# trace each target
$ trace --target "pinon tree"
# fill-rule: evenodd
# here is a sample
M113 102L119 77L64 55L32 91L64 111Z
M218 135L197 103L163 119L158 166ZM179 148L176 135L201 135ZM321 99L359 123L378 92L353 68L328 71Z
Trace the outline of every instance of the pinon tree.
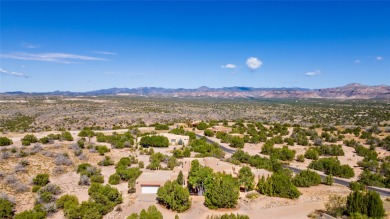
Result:
M232 208L236 206L239 195L239 184L238 180L230 175L222 173L214 173L211 180L206 184L205 200L205 204L208 208L212 209L223 208Z
M180 171L178 175L177 180L176 180L179 185L184 185L184 177L182 171Z
M294 198L298 198L301 194L291 180L286 174L282 173L273 173L271 176L266 179L265 180L264 176L260 179L257 186L260 193L265 195L279 197L294 199Z
M191 205L191 201L189 197L189 192L187 188L184 188L175 181L167 181L164 185L158 189L157 196L158 202L163 205L170 209L174 210L172 211L182 212L190 208Z
M84 129L80 131L78 135L80 137L88 137L88 142L90 142L90 140L94 135L95 137L95 135L94 131L93 131L89 129Z
M349 215L353 215L357 214L366 215L371 218L383 218L385 214L385 209L384 211L383 203L378 193L374 191L363 192L359 191L354 191L348 195L346 209L347 207L347 212Z
M242 187L244 187L245 191L250 191L254 189L254 175L251 170L250 167L246 166L244 166L239 170L238 179L239 177L239 182Z
M207 182L211 179L213 171L211 168L207 167L203 167L200 165L198 160L194 160L191 162L191 166L188 180L189 188L194 190L199 194L197 195L202 195L205 191L205 186Z

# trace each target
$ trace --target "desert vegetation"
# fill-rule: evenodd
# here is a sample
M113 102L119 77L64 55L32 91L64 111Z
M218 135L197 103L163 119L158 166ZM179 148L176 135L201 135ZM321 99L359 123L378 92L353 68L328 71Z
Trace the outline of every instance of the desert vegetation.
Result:
M383 218L389 210L386 199L366 187L390 188L390 114L385 101L376 101L278 100L251 100L169 99L106 97L99 97L104 102L66 100L59 97L52 97L54 101L49 104L37 97L25 97L35 107L28 107L21 103L10 102L0 107L1 124L0 150L0 215L4 218L90 218L119 217L138 218L193 217L194 209L202 209L203 218L252 218L255 212L275 206L291 206L316 202L327 203L326 208L322 210L334 216L356 218L362 217ZM140 185L147 175L160 173L167 177L156 192L151 206L142 205L142 193ZM337 180L348 180L349 187L339 184ZM225 214L214 213L221 210L230 212ZM330 194L338 198L329 198Z

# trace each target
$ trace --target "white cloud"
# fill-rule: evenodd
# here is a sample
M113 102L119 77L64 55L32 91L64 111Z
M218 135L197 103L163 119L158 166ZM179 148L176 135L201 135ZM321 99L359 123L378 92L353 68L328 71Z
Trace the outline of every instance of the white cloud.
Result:
M223 68L234 69L238 67L234 64L225 64L227 65L222 65L221 68Z
M385 58L382 58L384 57L378 56L377 55L376 60L381 61Z
M305 75L308 76L316 76L321 75L321 71L320 70L316 70L314 71L306 72Z
M41 61L52 62L63 63L68 64L73 62L69 60L74 60L95 61L106 61L107 59L95 57L81 55L64 53L35 53L37 54L31 53L26 53L16 52L18 53L4 54L0 54L0 58L6 58L13 59L26 60Z
M21 77L28 78L28 75L22 73L14 72L7 71L1 68L0 69L0 74L9 75L17 77Z
M28 49L35 49L40 47L40 45L30 43L24 42L21 46Z
M259 68L263 65L262 61L255 57L251 57L247 59L246 63L248 67L251 71L253 71Z
M118 54L114 52L104 51L93 51L91 52L96 54L111 55L116 55Z
M362 62L358 59L354 61L354 63L358 63Z

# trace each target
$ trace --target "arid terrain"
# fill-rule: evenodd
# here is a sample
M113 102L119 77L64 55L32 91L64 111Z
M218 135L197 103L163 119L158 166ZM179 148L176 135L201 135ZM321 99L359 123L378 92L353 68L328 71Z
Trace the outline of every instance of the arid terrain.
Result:
M239 151L253 157L258 156L267 160L276 160L284 165L304 170L308 168L323 174L324 170L317 170L310 164L325 158L335 158L343 165L349 166L354 174L332 176L350 182L358 181L368 186L380 187L385 192L390 192L385 180L366 180L361 176L365 169L388 180L390 156L390 111L388 100L366 100L338 101L311 99L307 100L253 100L189 99L120 97L6 96L0 106L1 136L11 140L11 144L1 146L0 163L0 191L15 203L15 214L31 209L42 199L39 192L32 192L35 185L33 178L40 174L49 174L50 183L59 186L60 192L49 202L40 201L47 208L64 194L75 195L80 203L91 199L88 191L90 183L81 183L82 173L77 173L80 165L87 163L100 169L98 175L103 177L103 185L110 185L121 193L123 200L107 213L104 218L126 218L133 213L138 213L154 204L165 218L175 218L175 214L183 219L200 218L227 213L238 213L254 218L299 218L316 217L329 210L326 205L334 196L345 197L352 191L349 187L335 183L328 185L323 183L307 187L297 187L301 194L296 198L273 197L258 192L256 185L250 192L241 189L237 203L233 208L209 209L204 203L206 197L191 193L191 208L179 213L159 204L155 194L144 194L141 190L143 179L148 185L149 175L158 183L164 174L173 181L181 171L187 181L189 174L189 163L195 159L218 172L225 172L237 178L239 169L247 165L254 175L255 186L260 178L269 176L276 171L274 166L258 166L242 159ZM129 193L130 181L122 179L117 183L109 183L112 175L116 174L118 164L123 157L135 159L129 167L142 171L135 185L135 191ZM166 147L142 147L142 137L150 135L167 136L170 144ZM51 207L46 218L68 218L61 208ZM191 138L193 132L219 144L214 145ZM389 197L381 195L386 212L390 213ZM153 155L160 154L165 157L154 167ZM27 134L36 136L36 142L25 143ZM318 158L311 158L308 150L316 150ZM176 155L176 151L183 153L188 149L190 153L186 156ZM179 143L185 136L190 137L189 143ZM90 130L92 134L82 134L82 130ZM197 147L216 147L213 149L201 149ZM369 157L369 153L376 153L375 158ZM108 150L101 152L99 147L104 147ZM107 165L100 162L108 159Z

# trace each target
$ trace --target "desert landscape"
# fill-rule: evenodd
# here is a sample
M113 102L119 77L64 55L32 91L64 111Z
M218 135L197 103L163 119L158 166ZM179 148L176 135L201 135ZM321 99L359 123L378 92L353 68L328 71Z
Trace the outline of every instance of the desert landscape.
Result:
M5 95L6 104L0 107L1 125L0 187L4 198L11 201L15 216L43 213L46 218L89 218L87 213L75 213L61 203L73 196L80 204L78 212L88 212L97 207L86 204L102 202L90 192L93 186L107 185L118 196L116 201L112 201L106 211L97 213L92 218L127 218L153 206L166 218L210 218L225 214L232 214L253 218L262 215L267 218L317 218L343 215L347 208L346 198L354 191L378 189L385 213L390 211L388 173L390 151L390 112L387 100L344 100L340 101L316 100L254 100L135 98L111 97L82 97L72 98L56 96L37 97ZM219 206L218 200L213 206L209 202L212 197L207 191L207 186L200 191L193 175L194 159L200 165L213 172L209 177L233 177L229 198L233 194L232 202ZM284 193L289 188L283 188L277 193L268 193L260 182L278 174L285 177L294 189L289 193ZM177 183L179 177L183 194L176 204L163 201L162 189L168 181ZM42 185L37 178L45 179ZM132 105L131 111L125 106ZM178 114L184 118L174 117Z

